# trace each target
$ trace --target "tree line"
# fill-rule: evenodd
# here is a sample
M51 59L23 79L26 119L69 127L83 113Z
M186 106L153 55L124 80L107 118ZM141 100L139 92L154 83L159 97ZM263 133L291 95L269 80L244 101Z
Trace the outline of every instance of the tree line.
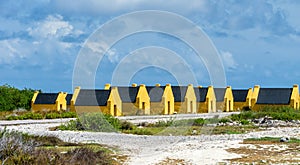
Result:
M34 94L34 91L36 90L26 88L22 89L18 89L7 84L0 86L0 111L10 111L18 109L25 109L29 110L31 107L31 100Z

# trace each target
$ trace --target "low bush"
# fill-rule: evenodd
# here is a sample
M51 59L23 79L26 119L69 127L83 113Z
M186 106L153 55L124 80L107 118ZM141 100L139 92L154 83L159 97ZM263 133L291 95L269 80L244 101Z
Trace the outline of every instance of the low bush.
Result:
M100 113L86 113L79 115L79 116L77 120L72 120L69 122L63 125L59 125L58 129L63 130L83 130L99 132L114 132L119 131L122 127L122 124L120 120L116 118L113 117L113 116ZM124 124L123 126L124 128L126 124ZM129 126L128 126L126 127L131 127Z
M250 121L248 120L243 119L239 122L243 125L249 125L250 123Z
M249 120L260 118L267 116L272 117L273 119L286 121L295 120L300 120L300 111L289 107L284 106L280 107L271 106L267 106L262 108L258 111L244 111L239 114L234 114L230 116L230 119L234 121L239 121L246 120L251 119Z
M11 114L5 117L7 118L4 119L9 120L24 120L33 119L35 120L40 119L48 119L65 118L73 118L77 117L77 114L74 112L51 112L47 113L43 112L39 113L27 112L26 113L16 114Z
M111 151L100 146L94 144L93 147L88 145L67 143L62 141L55 137L33 136L14 131L8 131L5 129L0 131L0 164L108 164L116 164L112 158ZM63 148L64 153L61 152Z

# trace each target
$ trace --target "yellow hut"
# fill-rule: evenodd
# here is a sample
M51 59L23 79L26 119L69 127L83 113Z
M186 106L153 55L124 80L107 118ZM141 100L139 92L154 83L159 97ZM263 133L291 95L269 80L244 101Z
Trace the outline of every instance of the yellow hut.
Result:
M197 109L198 113L209 113L216 112L216 99L213 87L211 86L207 87L207 88L200 86L199 87L195 87L194 90L196 98L197 106L198 107Z
M249 110L251 107L252 88L247 89L249 90L243 89L233 89L232 92L234 99L234 110L238 111L243 110Z
M33 112L44 111L55 111L66 110L66 108L67 110L65 97L67 96L67 93L62 92L56 93L40 93L37 91L36 91L31 101L31 108Z
M122 103L122 114L126 116L137 115L143 115L144 111L143 112L140 108L139 110L139 105L137 101L137 97L139 89L139 88L136 84L132 84L132 86L130 87L117 87L119 96L120 96Z
M191 83L190 85L186 86L171 86L174 97L174 111L177 113L197 113L196 102L196 98L193 86Z
M136 100L138 107L142 112L142 113L146 115L150 115L150 98L147 91L146 86L143 84L141 84L139 88Z
M148 94L150 98L150 114L157 115L166 114L164 115L170 114L174 114L174 98L171 86L172 85L168 84L165 86L160 86L160 84L156 84L156 86L148 86L146 87Z
M80 89L77 97L75 103L75 111L80 114L81 113L101 112L105 114L109 114L115 116L119 116L122 114L121 107L121 103L120 99L118 100L115 93L116 93L116 89L106 90L83 89L82 89Z
M255 86L256 91L254 90L255 95L253 95L252 99L252 103L254 103L252 109L255 110L259 110L267 106L287 106L291 107L295 109L299 109L299 89L298 85L294 85L293 88L260 88L259 86Z
M110 112L111 115L115 116L119 116L123 115L122 112L122 102L119 94L118 91L117 87L113 87L109 90L111 90L110 95L108 99L108 108Z
M214 90L216 98L217 110L227 112L232 111L234 108L234 100L231 87L229 86L226 88L214 88Z

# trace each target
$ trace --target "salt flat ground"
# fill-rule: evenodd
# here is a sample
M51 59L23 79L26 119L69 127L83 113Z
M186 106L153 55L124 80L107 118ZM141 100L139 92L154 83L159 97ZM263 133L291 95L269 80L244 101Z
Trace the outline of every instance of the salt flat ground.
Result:
M248 134L222 135L209 135L187 136L157 136L137 135L133 135L117 133L90 132L74 131L49 131L48 127L54 127L69 120L69 119L62 120L58 119L53 122L49 121L45 122L44 120L39 121L37 120L32 122L8 121L0 121L0 129L2 129L6 126L10 130L16 130L36 135L55 136L65 141L72 142L96 143L103 144L110 146L118 147L121 153L129 156L127 164L139 165L142 164L156 164L168 158L171 159L177 159L184 160L185 164L217 164L221 162L225 162L229 159L238 158L243 155L227 152L226 150L230 148L238 148L246 144L239 144L246 138L256 138L268 136L273 137L289 136L292 137L300 138L300 129L296 127L290 128L286 127L282 128L270 128L265 131L246 133Z

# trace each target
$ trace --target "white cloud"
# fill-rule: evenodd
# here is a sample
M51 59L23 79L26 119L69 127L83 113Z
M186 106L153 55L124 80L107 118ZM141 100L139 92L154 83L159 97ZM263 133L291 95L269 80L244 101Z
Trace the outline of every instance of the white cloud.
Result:
M178 0L174 0L170 3L167 3L163 0L150 0L152 1L146 0L113 0L115 1L107 0L100 0L102 1L94 0L88 1L82 0L78 0L74 1L70 0L60 1L61 0L57 0L50 2L53 6L61 12L67 13L78 14L96 15L103 14L111 14L116 13L133 11L140 10L162 10L175 11L179 13L188 13L203 9L205 1L203 0L191 0L187 3L186 1Z
M73 33L73 26L69 24L69 22L63 20L63 17L60 15L49 15L44 21L36 23L36 26L33 28L29 28L28 30L30 35L38 38L40 37L44 38L48 38L55 37L55 38L62 37L69 35Z
M27 54L26 53L21 51L20 48L21 48L23 43L18 39L10 39L8 40L1 40L0 43L0 50L1 54L0 59L0 64L12 64L16 62L18 60L19 62L19 59L23 59L25 58Z
M238 65L234 58L233 59L233 55L230 52L226 51L220 51L220 54L223 61L223 63L226 69L230 70L234 70L237 69Z

